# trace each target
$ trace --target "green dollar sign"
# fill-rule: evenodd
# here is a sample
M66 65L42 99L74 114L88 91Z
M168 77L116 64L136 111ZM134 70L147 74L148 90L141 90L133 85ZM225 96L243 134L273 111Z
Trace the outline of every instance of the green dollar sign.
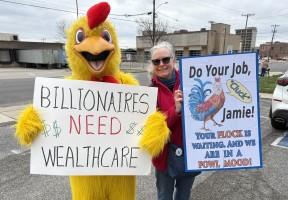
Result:
M140 136L138 135L142 135L144 126L142 126L141 125L140 130L139 129L137 135Z
M57 136L58 138L61 132L61 128L59 127L58 127L56 119L53 123L53 127L55 134L54 136L57 138Z
M133 134L134 132L134 128L137 124L138 123L134 122L129 125L129 128L130 129L126 130L126 134Z
M45 137L48 137L49 135L49 131L51 130L51 126L50 125L45 123L45 120L43 121L42 122L44 129L43 133Z

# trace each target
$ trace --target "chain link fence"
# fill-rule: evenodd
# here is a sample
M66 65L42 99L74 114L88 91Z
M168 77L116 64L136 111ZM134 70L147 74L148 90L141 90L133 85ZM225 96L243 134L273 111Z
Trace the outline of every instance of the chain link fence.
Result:
M135 52L131 52L127 53L122 53L122 57L120 67L122 69L148 69L150 65L150 59L147 58L147 56L140 56Z

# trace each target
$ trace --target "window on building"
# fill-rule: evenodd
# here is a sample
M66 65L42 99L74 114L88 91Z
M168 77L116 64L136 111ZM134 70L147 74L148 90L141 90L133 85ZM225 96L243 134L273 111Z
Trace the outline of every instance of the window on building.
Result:
M190 50L189 52L189 56L200 56L201 54L201 50Z
M13 39L14 41L18 41L18 36L17 35L13 35Z
M178 59L183 56L183 51L175 51L175 55L177 59Z
M144 53L144 59L147 61L151 60L150 59L150 52L146 51Z

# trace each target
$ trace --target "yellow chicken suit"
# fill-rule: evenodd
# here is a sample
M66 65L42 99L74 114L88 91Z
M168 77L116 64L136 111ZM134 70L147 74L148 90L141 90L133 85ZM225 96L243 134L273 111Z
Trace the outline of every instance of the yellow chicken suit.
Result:
M73 80L104 81L123 84L139 85L137 80L129 74L126 74L120 71L119 68L121 57L120 49L118 45L117 37L115 29L112 23L106 19L110 11L109 3L104 2L95 5L88 10L87 15L80 18L75 22L67 32L68 38L66 44L66 50L68 62L72 73L68 78ZM71 176L70 181L72 196L75 200L127 200L135 200L136 182L135 176ZM16 126L16 136L22 145L30 145L43 129L41 117L31 104L21 115Z

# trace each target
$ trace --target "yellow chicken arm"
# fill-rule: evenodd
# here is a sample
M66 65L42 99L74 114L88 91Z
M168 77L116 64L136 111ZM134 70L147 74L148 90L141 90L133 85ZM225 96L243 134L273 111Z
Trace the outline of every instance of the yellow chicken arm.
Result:
M117 74L117 77L118 81L122 84L135 85L139 85L139 83L137 79L135 79L133 75L129 73L125 73L121 71Z
M37 112L33 107L32 105L29 105L22 113L17 121L16 128L16 136L21 145L26 146L30 146L31 144L44 128L38 113Z
M152 157L156 157L161 153L164 148L165 144L168 142L170 135L170 131L167 125L166 121L166 117L161 112L157 111L149 116L146 121L145 124L142 138L140 140L140 145L139 143L140 148L149 153Z

